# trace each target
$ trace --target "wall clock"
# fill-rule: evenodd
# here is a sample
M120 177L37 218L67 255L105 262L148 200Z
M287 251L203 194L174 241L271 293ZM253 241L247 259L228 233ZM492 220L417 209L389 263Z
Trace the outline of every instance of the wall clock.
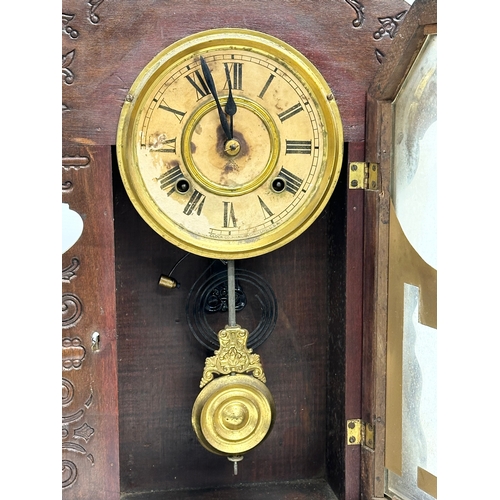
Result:
M343 137L341 120L333 94L318 70L300 53L279 39L259 32L239 29L217 29L198 33L178 41L160 53L143 69L130 89L120 117L117 138L117 154L120 171L126 191L137 211L152 228L168 241L187 251L205 257L228 260L229 317L227 326L219 332L219 349L207 360L200 385L202 389L193 407L192 425L201 444L211 452L227 456L237 464L243 454L260 443L271 430L274 418L274 401L268 389L259 356L247 348L248 331L236 324L234 303L234 260L258 256L277 249L294 239L309 227L324 209L336 185L342 163Z
M332 92L316 68L300 53L276 38L253 31L238 29L219 29L199 33L181 40L158 54L142 71L131 88L123 107L118 127L117 150L120 169L125 187L136 209L151 227L169 241L190 252L207 257L231 259L251 257L274 250L292 240L308 228L324 208L335 187L341 168L343 140L341 120Z

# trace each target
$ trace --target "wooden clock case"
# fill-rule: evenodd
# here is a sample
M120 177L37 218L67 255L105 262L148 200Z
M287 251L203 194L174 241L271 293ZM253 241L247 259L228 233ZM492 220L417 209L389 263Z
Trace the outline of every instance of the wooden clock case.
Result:
M62 257L63 499L203 499L243 498L350 499L383 497L383 378L377 378L383 367L383 346L373 332L381 289L377 284L384 265L378 227L383 224L384 171L379 171L379 190L349 189L349 162L380 161L380 117L381 87L399 65L390 55L392 44L408 45L408 40L397 40L406 23L420 26L435 21L435 2L419 1L411 8L404 0L382 0L365 4L354 0L307 2L297 0L163 1L94 0L88 2L62 1L62 123L63 127L62 180L63 202L84 219L83 235ZM278 303L278 319L273 333L258 349L277 408L277 419L270 437L243 459L237 476L232 476L232 463L201 448L191 428L191 413L206 356L211 354L193 336L187 324L186 305L191 289L212 261L192 255L180 263L174 274L181 286L173 290L158 287L158 276L168 273L185 253L162 239L139 217L125 193L116 164L115 146L118 117L128 90L138 73L159 51L180 38L212 27L240 27L263 31L284 40L307 56L325 77L335 95L343 121L345 145L344 164L339 182L327 209L305 233L286 246L270 254L237 262L236 267L259 274L272 288ZM378 440L375 446L348 446L346 422L351 418L373 423ZM259 310L249 305L244 317L250 326L258 320ZM374 79L380 85L368 96L368 114L377 118L367 122L367 92ZM222 314L213 318L223 328L226 317Z

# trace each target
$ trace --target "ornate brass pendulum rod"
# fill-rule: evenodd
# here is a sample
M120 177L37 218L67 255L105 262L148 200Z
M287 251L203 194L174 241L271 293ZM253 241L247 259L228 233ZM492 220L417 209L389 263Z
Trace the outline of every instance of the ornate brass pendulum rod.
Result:
M271 393L265 384L266 380L259 355L247 347L248 331L236 324L235 261L230 259L227 263L228 291L228 325L218 333L219 349L214 351L214 356L206 358L203 374L200 384L201 390L193 406L192 425L199 441L205 448L213 453L226 456L233 464L233 474L238 474L238 463L243 459L243 455L255 447L267 437L274 423L275 407Z

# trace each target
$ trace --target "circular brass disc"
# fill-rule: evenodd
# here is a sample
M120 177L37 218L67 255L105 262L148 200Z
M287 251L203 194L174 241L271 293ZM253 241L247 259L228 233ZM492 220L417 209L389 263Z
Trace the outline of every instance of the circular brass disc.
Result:
M199 441L205 448L214 453L225 455L240 455L250 450L262 442L269 433L274 422L275 408L271 393L265 384L250 375L237 374L220 377L209 383L199 394L193 406L192 419L192 424Z

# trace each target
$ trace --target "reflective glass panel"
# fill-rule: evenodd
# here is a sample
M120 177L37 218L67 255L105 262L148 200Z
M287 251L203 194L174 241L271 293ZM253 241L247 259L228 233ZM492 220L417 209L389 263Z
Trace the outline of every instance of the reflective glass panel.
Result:
M437 35L430 35L426 40L393 105L394 118L393 141L393 164L391 184L391 193L395 214L408 243L429 268L437 269L437 112L436 108L437 90ZM418 500L429 500L436 497L437 469L437 396L436 392L437 342L437 330L422 323L420 296L424 288L435 287L435 283L411 283L404 280L399 293L405 295L400 304L404 307L401 336L388 335L388 352L395 352L392 344L399 343L400 355L387 361L390 365L396 358L400 364L400 384L395 384L388 380L388 391L401 390L400 405L399 427L401 434L395 460L396 466L388 465L387 492L403 499ZM388 367L388 378L392 375ZM396 410L388 408L387 413ZM399 398L389 398L392 402Z

